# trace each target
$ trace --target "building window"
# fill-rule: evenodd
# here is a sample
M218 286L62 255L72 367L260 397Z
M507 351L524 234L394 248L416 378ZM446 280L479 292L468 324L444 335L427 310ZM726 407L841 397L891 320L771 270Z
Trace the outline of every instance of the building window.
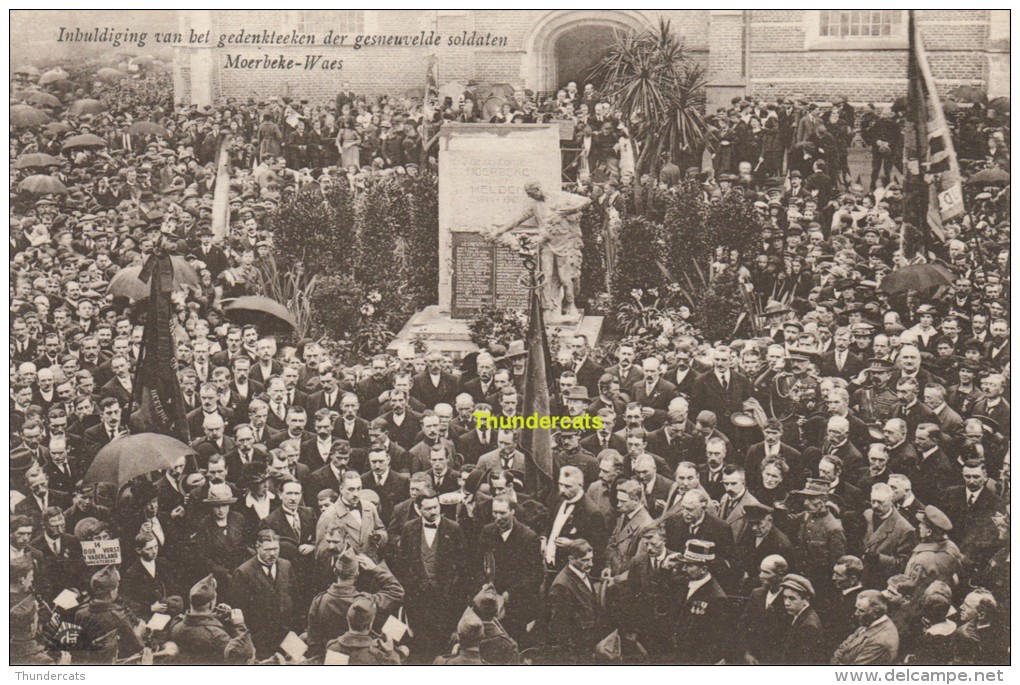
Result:
M872 49L896 49L905 47L907 42L907 24L905 10L815 10L805 12L805 49L863 50Z
M305 10L299 12L297 29L298 33L313 34L325 33L331 29L336 33L343 34L350 34L365 33L365 10Z
M898 10L820 10L819 27L819 36L832 38L855 37L886 37L897 34L902 18L902 11Z

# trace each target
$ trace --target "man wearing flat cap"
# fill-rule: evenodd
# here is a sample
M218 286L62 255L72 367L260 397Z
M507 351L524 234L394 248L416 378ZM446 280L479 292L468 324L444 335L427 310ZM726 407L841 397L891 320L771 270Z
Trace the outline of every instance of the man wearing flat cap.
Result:
M811 605L814 600L815 592L811 581L802 575L794 574L787 574L780 584L783 595L783 604L786 612L792 619L786 631L782 644L780 663L791 665L800 665L823 664L828 660L824 650L824 635L819 617Z
M225 604L217 605L217 581L211 573L195 584L189 591L189 609L185 614L174 617L167 629L171 639L179 648L178 662L185 664L245 664L255 657L255 651L241 610L231 608Z
M955 586L963 570L962 566L963 556L956 544L946 536L954 528L949 518L939 509L932 505L927 505L922 512L917 513L919 542L914 548L907 562L905 574L914 580L916 586L920 592L936 580L945 582L951 587Z

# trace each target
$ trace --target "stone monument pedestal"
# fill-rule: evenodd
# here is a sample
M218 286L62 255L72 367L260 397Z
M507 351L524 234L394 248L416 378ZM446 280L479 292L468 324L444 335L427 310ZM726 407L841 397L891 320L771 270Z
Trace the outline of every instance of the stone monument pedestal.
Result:
M420 339L428 346L429 350L437 350L458 360L480 348L471 339L470 320L453 318L447 313L442 312L438 306L432 305L417 313L411 317L391 344L387 347L388 352L396 354L399 349ZM595 345L600 338L604 320L602 316L587 316L583 315L576 318L557 321L546 321L546 329L550 344L557 344L553 341L558 339L561 345L568 339L577 335L585 335L591 345Z
M444 123L439 138L439 302L412 316L388 349L392 352L421 338L430 347L459 358L479 348L470 339L469 323L485 308L528 310L529 292L525 286L527 274L519 251L487 240L483 234L495 225L506 225L522 215L531 202L523 188L533 180L548 189L559 189L561 183L560 128L553 124L472 124ZM581 317L570 320L546 320L549 337L586 334L594 346L602 329L602 317ZM529 220L518 230L526 232L535 225Z

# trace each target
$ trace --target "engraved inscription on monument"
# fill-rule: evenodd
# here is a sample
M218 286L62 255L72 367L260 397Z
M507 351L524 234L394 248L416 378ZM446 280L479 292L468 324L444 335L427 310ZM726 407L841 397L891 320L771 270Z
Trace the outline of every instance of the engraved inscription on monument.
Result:
M521 284L524 267L516 250L488 243L478 233L493 225L509 223L527 209L530 201L523 187L531 180L556 189L560 182L559 128L540 124L511 125L465 124L448 123L443 126L440 144L439 187L440 259L439 307L455 318L472 318L480 309L490 306L504 308L527 309L529 292Z
M508 247L492 245L476 233L470 232L453 233L453 300L452 315L457 318L471 317L484 307L493 306L509 309L525 309L528 305L528 292L521 283L526 271L518 254Z

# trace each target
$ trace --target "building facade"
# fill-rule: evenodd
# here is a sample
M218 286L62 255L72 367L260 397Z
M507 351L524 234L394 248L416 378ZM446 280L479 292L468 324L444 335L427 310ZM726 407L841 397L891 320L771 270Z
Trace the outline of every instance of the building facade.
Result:
M424 86L426 65L433 54L437 56L439 82L505 83L540 93L551 93L571 80L581 83L617 31L641 30L667 19L693 55L707 65L709 106L714 108L739 95L764 96L803 94L814 100L827 100L840 93L855 102L889 102L906 93L907 12L903 10L530 10L499 11L463 10L228 10L179 11L180 42L175 48L175 95L178 102L208 104L230 98L258 100L285 95L315 103L329 102L346 83L358 95L397 94ZM960 85L978 85L992 96L1009 95L1009 10L919 10L917 19L924 36L934 77L944 91ZM403 45L358 47L355 36L406 41ZM209 43L196 44L190 37L209 36ZM274 44L252 44L252 36ZM439 47L429 43L439 36Z

